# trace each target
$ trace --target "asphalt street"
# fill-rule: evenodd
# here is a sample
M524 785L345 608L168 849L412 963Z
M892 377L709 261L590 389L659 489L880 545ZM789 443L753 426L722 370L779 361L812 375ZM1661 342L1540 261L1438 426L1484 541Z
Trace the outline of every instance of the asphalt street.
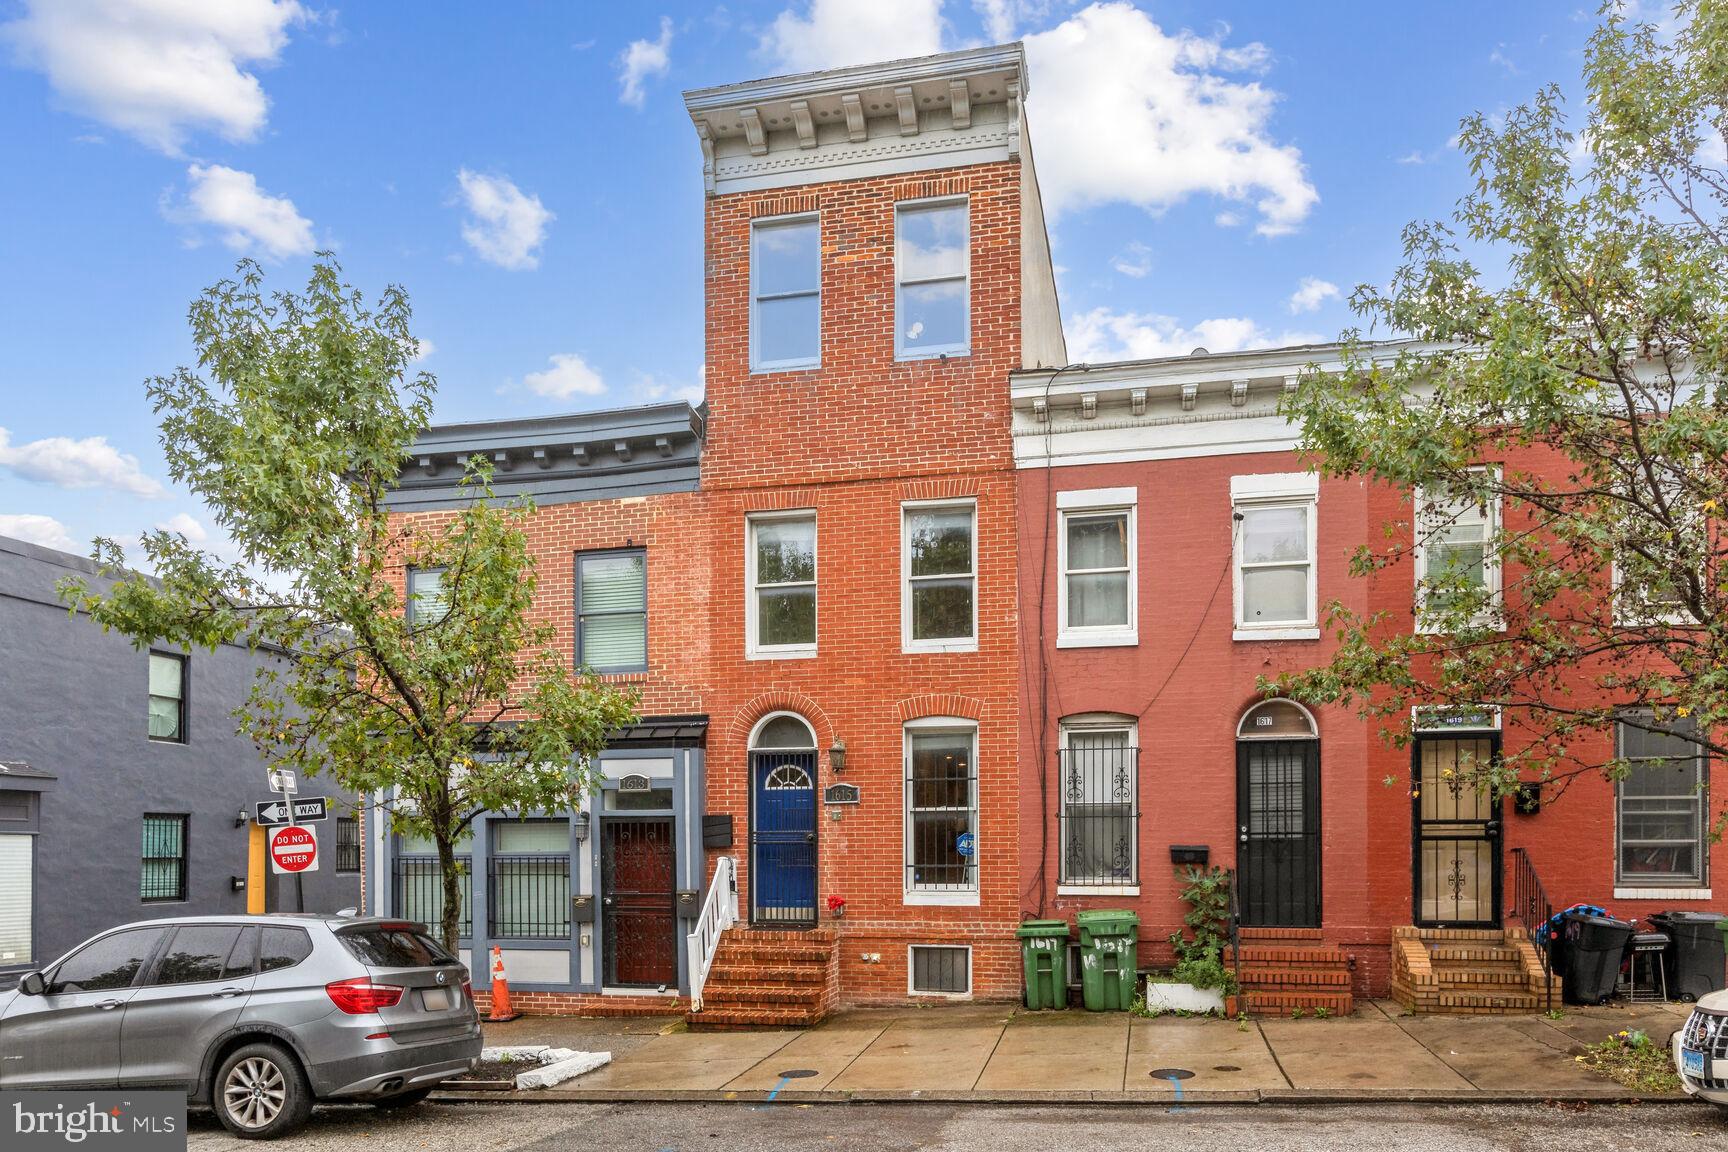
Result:
M1463 1106L1459 1105L1012 1107L937 1104L823 1105L769 1104L641 1104L425 1105L389 1116L366 1107L320 1108L308 1128L282 1142L294 1152L479 1152L624 1150L658 1152L836 1149L947 1149L986 1152L1048 1152L1074 1149L1303 1152L1485 1152L1495 1150L1634 1152L1728 1147L1728 1111L1690 1103L1629 1106ZM201 1152L259 1152L262 1145L234 1140L207 1113L190 1116L190 1147Z

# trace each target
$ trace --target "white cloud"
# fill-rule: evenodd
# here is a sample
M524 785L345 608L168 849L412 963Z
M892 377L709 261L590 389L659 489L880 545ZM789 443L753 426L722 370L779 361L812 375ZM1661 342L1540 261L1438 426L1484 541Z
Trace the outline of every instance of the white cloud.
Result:
M660 34L657 40L636 39L631 42L620 58L620 102L641 109L645 104L644 79L663 76L668 72L670 62L669 49L673 34L672 19L663 16L660 21Z
M1025 38L1033 84L1029 112L1045 206L1052 216L1098 204L1127 201L1156 214L1198 193L1249 206L1258 213L1257 232L1272 237L1298 228L1318 201L1298 148L1275 141L1269 125L1278 95L1256 81L1227 75L1263 71L1270 63L1270 50L1257 43L1234 47L1224 44L1227 28L1210 37L1184 31L1169 35L1131 3L1095 3L1056 27Z
M781 12L761 39L760 49L777 66L793 73L932 54L942 50L941 0L810 0L802 16L792 8Z
M532 392L542 397L563 400L579 395L592 396L604 393L605 385L601 377L578 353L561 353L550 356L550 367L542 371L528 374L523 379L524 385Z
M312 222L301 215L290 199L265 193L252 174L219 165L192 165L188 169L189 187L184 206L170 206L165 213L172 220L216 228L226 246L240 252L258 251L275 260L307 255L315 249Z
M1288 310L1293 315L1317 311L1327 300L1336 299L1340 294L1339 288L1331 282L1311 276L1301 278L1297 289L1288 299Z
M158 522L154 525L155 529L176 533L186 538L188 542L195 545L205 543L209 538L209 533L203 524L189 514L181 512L163 522Z
M987 37L992 42L1001 43L1013 40L1020 25L1043 17L1049 8L1048 0L973 0L972 6L982 19Z
M415 354L409 360L410 365L418 365L423 363L436 353L437 347L430 339L420 338L416 340L417 348Z
M647 373L638 372L635 393L636 398L642 402L651 403L672 400L682 400L692 405L699 405L704 397L704 370L700 366L694 383L664 380Z
M1152 313L1118 312L1102 307L1077 315L1068 326L1067 341L1072 361L1093 364L1124 360L1141 360L1186 355L1202 347L1213 353L1319 342L1321 338L1313 333L1285 331L1273 336L1251 319L1240 317L1211 318L1185 328L1176 318Z
M461 228L463 238L481 258L500 267L513 270L534 269L538 264L538 249L545 241L547 229L556 216L544 207L537 196L523 193L508 177L483 175L464 168L457 173L465 206L470 215Z
M79 551L66 526L52 517L36 514L0 514L0 536L5 536L53 549L68 552Z
M266 123L268 100L256 75L245 68L275 63L288 40L288 28L309 18L296 0L222 0L213 4L188 0L25 0L25 15L0 28L0 37L13 42L23 62L45 74L58 97L70 108L120 130L163 152L178 155L190 130L209 129L235 142L254 139Z
M1508 75L1519 75L1522 71L1513 60L1503 51L1507 46L1503 43L1499 43L1490 53L1488 57L1489 62L1500 65Z
M1112 258L1111 267L1120 274L1136 279L1143 278L1152 270L1152 251L1147 245L1134 240L1124 250Z
M160 483L144 474L136 456L121 453L100 436L76 440L66 437L50 437L12 446L8 431L0 426L0 468L24 479L66 488L107 488L151 498L166 494Z

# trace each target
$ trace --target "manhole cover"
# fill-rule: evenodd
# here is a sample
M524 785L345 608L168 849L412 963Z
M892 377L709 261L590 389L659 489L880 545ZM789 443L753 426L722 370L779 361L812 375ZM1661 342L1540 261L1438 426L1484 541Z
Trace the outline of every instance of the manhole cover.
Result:
M1150 1075L1155 1078L1174 1080L1183 1080L1191 1078L1195 1075L1191 1070L1178 1068L1162 1068L1152 1070Z
M793 1079L814 1077L820 1074L817 1070L807 1069L792 1069L779 1072L778 1075L784 1079Z
M1236 1072L1241 1071L1240 1066L1224 1064L1214 1066L1213 1070L1219 1072Z

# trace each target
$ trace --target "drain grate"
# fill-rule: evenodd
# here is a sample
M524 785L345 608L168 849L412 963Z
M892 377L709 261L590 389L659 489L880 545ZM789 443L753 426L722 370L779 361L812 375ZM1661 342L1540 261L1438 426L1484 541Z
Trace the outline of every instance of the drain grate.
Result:
M819 1075L818 1070L808 1069L792 1069L779 1072L777 1075L783 1079L794 1079L814 1077Z
M1184 1080L1194 1077L1194 1072L1188 1069L1176 1068L1160 1068L1151 1071L1150 1076L1157 1078L1171 1080Z

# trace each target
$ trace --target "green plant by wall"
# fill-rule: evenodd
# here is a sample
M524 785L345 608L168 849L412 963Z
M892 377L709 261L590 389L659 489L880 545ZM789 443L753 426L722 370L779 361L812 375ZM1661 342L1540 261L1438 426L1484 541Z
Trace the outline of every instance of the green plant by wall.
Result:
M1216 866L1204 869L1189 864L1176 872L1183 885L1178 895L1187 908L1183 920L1186 931L1172 933L1169 940L1178 960L1178 972L1183 962L1210 959L1221 966L1224 949L1228 942L1230 895L1230 876L1226 870Z

